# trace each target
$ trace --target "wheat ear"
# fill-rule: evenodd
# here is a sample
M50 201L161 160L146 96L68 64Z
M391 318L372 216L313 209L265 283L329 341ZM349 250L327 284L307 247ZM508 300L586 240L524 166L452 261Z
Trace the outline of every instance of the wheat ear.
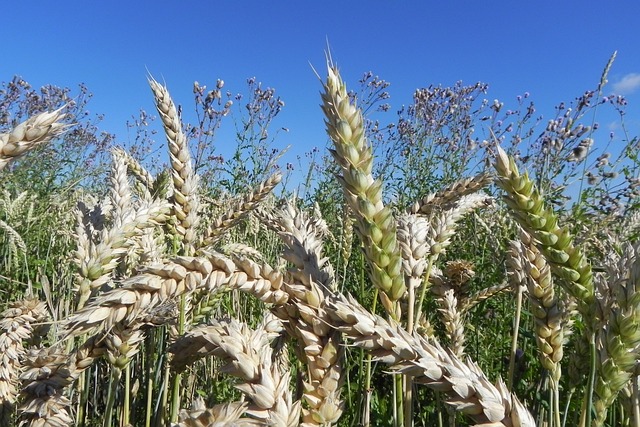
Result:
M165 302L185 294L197 291L216 292L224 288L241 289L252 293L265 302L281 304L288 299L287 294L278 287L282 285L282 275L265 265L260 265L247 259L234 261L220 254L211 252L202 257L178 257L170 261L146 266L139 275L124 280L121 286L97 296L88 305L65 320L64 325L67 334L76 336L92 330L108 330L119 322L127 325L144 319Z
M129 172L149 191L153 190L155 180L151 173L146 170L138 161L123 149L119 147L113 148L113 153L121 159L126 165Z
M493 182L491 175L484 173L471 178L460 180L452 184L448 187L438 192L429 194L413 204L409 209L409 213L426 215L430 215L437 210L441 211L451 209L457 200L466 195L475 193Z
M460 305L460 309L463 313L467 312L473 308L477 305L490 298L496 295L506 291L512 287L508 281L504 281L503 283L485 288L466 298L461 301Z
M67 126L60 122L67 116L61 112L62 108L51 112L44 112L28 119L14 128L8 133L0 133L0 170L4 169L11 161L24 154L37 146L48 142L62 133Z
M78 246L75 258L79 268L79 294L78 309L83 308L89 298L93 295L106 283L110 280L111 274L122 258L135 243L134 238L142 235L146 229L156 226L166 221L169 207L165 202L155 202L148 206L125 214L122 224L109 230L102 230L99 242L93 243L83 227L84 219L79 217L77 230L78 236Z
M16 388L25 352L23 341L28 340L33 334L33 325L49 318L45 303L32 299L26 299L12 303L1 315L0 329L0 426L7 427L12 425L14 408L16 397Z
M532 427L536 424L533 418L516 397L508 392L505 385L500 381L496 386L492 385L479 368L471 362L464 362L437 344L427 340L417 334L411 335L394 322L389 322L378 316L370 313L352 298L339 295L335 295L328 299L326 308L333 320L332 324L353 341L353 345L367 350L378 360L393 367L397 372L412 375L415 383L422 383L435 390L445 393L448 397L448 402L457 410L469 416L478 425L519 427Z
M173 195L174 214L177 220L176 230L182 240L184 247L184 255L193 255L197 241L197 235L196 228L200 220L198 213L199 206L198 187L198 178L193 169L191 156L187 139L182 128L182 124L175 106L167 89L152 78L148 79L155 99L156 107L162 121L169 148L174 190Z
M322 96L327 131L334 144L335 149L330 151L343 172L338 178L342 185L345 197L351 208L356 219L355 228L363 243L364 250L369 267L371 281L387 298L381 298L389 314L399 318L399 307L395 302L405 295L406 289L401 272L401 259L397 243L395 221L390 208L384 205L382 198L382 181L374 179L372 174L373 162L373 152L365 137L364 121L361 110L352 103L337 68L329 65L327 78Z
M264 422L258 420L242 417L247 408L247 402L238 402L215 405L213 408L206 408L204 401L199 395L194 401L190 410L181 410L178 422L173 424L172 427L252 427L263 426Z
M20 415L20 426L39 427L67 427L73 425L73 420L67 409L71 403L64 393L65 389L77 379L81 373L93 363L95 359L100 357L104 354L105 350L102 344L102 336L98 335L89 339L79 348L70 355L57 352L55 347L29 353L25 360L25 369L20 378L22 382L22 389L21 396L24 402L19 409Z
M299 422L300 406L299 402L293 403L289 387L289 372L281 373L277 364L273 362L273 353L269 341L269 336L278 335L281 328L277 319L267 316L260 327L253 332L247 326L234 320L226 321L214 321L213 324L197 328L180 338L167 350L175 355L172 361L173 366L179 369L192 362L197 358L213 355L223 361L222 372L238 377L244 381L236 386L253 402L247 407L247 413L252 416L279 426L297 426Z
M564 313L555 294L549 265L545 258L535 246L530 235L521 230L520 241L511 242L509 251L514 267L524 272L525 282L528 289L527 297L531 305L531 310L535 320L536 341L542 366L549 371L556 388L562 375L560 363L563 357L564 331L563 325Z
M289 333L298 338L301 344L300 356L307 366L307 376L303 385L303 399L308 407L303 409L303 426L331 425L337 422L343 411L343 402L340 396L340 390L343 380L343 352L340 333L329 326L327 313L322 309L322 302L335 288L335 283L333 270L322 252L322 237L328 233L327 225L318 214L312 217L296 209L291 203L287 203L273 223L275 229L285 246L283 257L294 266L287 271L285 279L285 287L295 308L284 307L274 310L276 314L289 321Z
M110 192L111 202L114 207L113 218L114 226L121 226L125 219L126 212L131 209L132 203L132 196L131 187L129 183L127 172L127 165L123 159L116 151L112 151L112 163L110 181L111 181Z
M608 286L611 290L613 300L609 308L609 320L599 332L597 337L599 365L598 369L600 374L596 381L595 387L596 397L594 404L596 411L595 426L603 425L609 408L616 398L619 392L627 385L634 375L640 356L640 244L631 245L627 243L623 248L623 254L615 268L608 267L610 276Z
M261 202L271 193L277 184L281 182L282 177L281 173L276 172L251 191L242 197L239 201L232 203L232 207L227 210L222 216L215 219L207 228L204 234L203 245L211 245L225 232L245 218L248 214L258 207Z
M594 316L594 307L595 299L592 269L584 254L578 247L574 246L572 233L565 227L559 227L557 217L551 208L546 207L544 202L535 185L526 173L520 174L514 159L509 157L501 147L496 146L497 152L495 167L499 178L497 183L506 193L504 199L509 207L512 214L525 231L531 235L540 250L548 260L552 271L562 279L561 283L568 293L574 297L579 303L578 309L585 319L588 327L593 328L595 323Z

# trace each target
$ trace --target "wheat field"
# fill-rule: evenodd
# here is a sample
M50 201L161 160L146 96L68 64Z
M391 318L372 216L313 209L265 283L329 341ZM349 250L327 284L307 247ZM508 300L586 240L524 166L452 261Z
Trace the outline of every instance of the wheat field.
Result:
M403 205L385 196L385 183L376 171L376 158L363 112L351 96L337 68L329 62L321 96L337 194L314 203L274 193L284 174L270 167L263 171L265 178L237 195L221 194L216 200L206 193L178 111L166 87L149 77L149 84L168 144L169 173L154 175L123 148L112 149L107 193L76 192L61 211L68 229L62 231L71 249L52 262L71 266L58 277L50 277L34 267L37 279L15 297L4 293L0 329L0 425L5 426L390 426L640 426L640 247L636 237L640 223L631 203L624 215L604 215L588 226L570 211L556 208L545 182L533 180L516 154L506 152L499 134L487 141L487 168L474 176L462 176ZM7 181L18 158L69 131L62 109L38 114L0 135L0 166ZM568 119L554 127L573 163L589 148L582 128ZM0 223L7 266L31 250L8 216ZM29 187L19 194L4 193L3 212L29 198Z

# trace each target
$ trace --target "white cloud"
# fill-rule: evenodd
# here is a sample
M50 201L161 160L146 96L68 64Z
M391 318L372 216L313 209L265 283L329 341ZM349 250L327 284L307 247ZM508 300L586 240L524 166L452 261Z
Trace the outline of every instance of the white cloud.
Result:
M613 89L616 94L627 95L632 93L639 89L640 89L640 73L630 73L622 77L622 79L613 84Z

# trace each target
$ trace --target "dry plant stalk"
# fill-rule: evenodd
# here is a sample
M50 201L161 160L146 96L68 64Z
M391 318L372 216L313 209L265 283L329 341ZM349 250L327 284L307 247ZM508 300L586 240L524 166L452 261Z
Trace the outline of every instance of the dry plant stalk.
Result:
M394 303L404 296L406 289L401 272L401 259L396 239L396 228L391 209L382 202L382 181L374 179L372 174L373 162L373 152L365 137L364 120L361 111L351 101L337 68L331 65L328 68L328 75L322 96L327 132L334 143L335 150L331 150L332 155L342 170L342 175L337 177L342 185L346 200L350 206L356 219L356 230L362 241L369 268L371 281L380 291L381 300L388 313L396 318L400 318L399 305Z
M343 265L343 269L347 268L352 253L353 239L353 221L351 209L348 204L344 203L342 215L339 220L340 222L341 236L340 249L340 253Z
M9 307L1 314L0 329L0 426L7 427L12 425L16 399L16 387L26 350L23 346L23 341L30 339L34 331L34 324L45 321L48 317L45 303L34 299L26 299L11 303Z
M30 118L23 122L7 133L0 133L0 170L4 169L11 161L21 156L38 145L43 144L60 135L67 126L60 122L65 118L65 114L61 113L62 108L51 112L44 112Z
M198 185L198 178L192 167L192 162L187 139L182 128L182 124L174 104L166 88L150 77L149 82L154 96L157 110L161 118L168 142L173 181L173 201L174 215L177 221L176 230L183 243L183 255L193 255L196 249L197 237L196 229L200 220L198 213L199 206Z

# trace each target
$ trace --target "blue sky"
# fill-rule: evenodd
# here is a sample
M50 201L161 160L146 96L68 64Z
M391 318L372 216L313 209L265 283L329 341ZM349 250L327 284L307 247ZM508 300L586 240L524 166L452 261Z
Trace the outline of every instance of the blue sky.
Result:
M309 64L322 71L327 38L345 80L353 87L364 72L370 70L391 83L389 90L393 109L409 103L415 89L433 84L451 85L458 80L471 84L480 81L490 84L488 99L499 98L508 107L520 93L529 92L539 112L551 116L554 104L570 100L597 85L603 68L614 49L619 54L611 71L607 90L625 93L630 103L626 120L631 129L640 130L640 34L637 24L640 8L639 1L367 1L173 1L22 1L5 2L3 23L0 28L2 58L0 80L8 81L17 73L35 86L48 83L73 87L83 81L95 95L89 106L92 112L107 114L103 129L116 134L118 141L127 141L125 122L141 108L153 112L152 98L146 82L146 70L167 84L175 102L191 108L193 80L213 87L219 77L226 82L225 88L235 93L244 90L246 78L254 76L266 86L274 87L287 104L275 124L291 129L275 142L280 148L292 144L291 155L300 155L314 147L325 148L326 138L319 103L320 86ZM221 133L217 141L223 154L233 143L232 136Z

